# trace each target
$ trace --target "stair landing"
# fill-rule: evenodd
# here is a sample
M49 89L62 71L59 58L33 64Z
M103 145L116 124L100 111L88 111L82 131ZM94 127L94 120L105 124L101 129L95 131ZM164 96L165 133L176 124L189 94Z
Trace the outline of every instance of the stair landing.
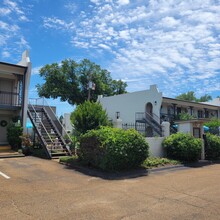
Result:
M25 156L21 153L19 153L17 152L12 150L10 146L4 145L6 146L0 146L0 159L3 158L10 158L19 157L23 157Z

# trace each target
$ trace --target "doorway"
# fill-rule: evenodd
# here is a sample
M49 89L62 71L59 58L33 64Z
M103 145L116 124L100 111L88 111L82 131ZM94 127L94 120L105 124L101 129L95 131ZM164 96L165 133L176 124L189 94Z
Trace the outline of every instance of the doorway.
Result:
M153 107L152 103L148 102L145 107L145 111L152 116L153 114Z

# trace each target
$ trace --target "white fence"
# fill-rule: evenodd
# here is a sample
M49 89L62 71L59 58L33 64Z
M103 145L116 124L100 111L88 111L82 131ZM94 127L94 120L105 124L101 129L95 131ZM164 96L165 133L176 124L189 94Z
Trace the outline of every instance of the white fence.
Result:
M166 157L165 152L162 146L162 143L165 137L150 137L146 138L146 140L149 145L149 150L150 156L155 157Z

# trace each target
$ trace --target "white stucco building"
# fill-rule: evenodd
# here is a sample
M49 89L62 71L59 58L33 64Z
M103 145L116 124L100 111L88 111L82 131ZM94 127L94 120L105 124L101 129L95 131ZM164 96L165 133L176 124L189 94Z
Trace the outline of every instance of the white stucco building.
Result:
M214 117L220 118L220 103L219 99L215 100L209 103L200 103L188 101L179 100L167 97L163 97L162 93L158 90L156 85L151 85L149 89L147 90L129 93L107 97L98 96L98 100L102 105L107 112L109 119L114 122L119 116L124 126L128 125L133 124L137 130L140 126L140 130L144 131L146 135L153 136L157 135L162 136L162 129L160 125L164 121L169 121L171 124L180 119L180 115L183 113L187 113L196 119L201 119L205 118L208 119Z

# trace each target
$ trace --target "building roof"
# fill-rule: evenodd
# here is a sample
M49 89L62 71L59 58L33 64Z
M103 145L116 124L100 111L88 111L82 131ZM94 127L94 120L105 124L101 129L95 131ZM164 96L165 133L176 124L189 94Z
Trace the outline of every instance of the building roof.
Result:
M203 103L190 101L175 99L173 98L163 97L163 103L164 101L166 102L179 105L185 105L194 107L198 107L203 108L207 107L207 108L216 110L220 107L218 106L213 104Z
M0 73L7 74L17 74L22 75L26 72L27 68L27 67L15 64L8 63L4 62L0 62Z

